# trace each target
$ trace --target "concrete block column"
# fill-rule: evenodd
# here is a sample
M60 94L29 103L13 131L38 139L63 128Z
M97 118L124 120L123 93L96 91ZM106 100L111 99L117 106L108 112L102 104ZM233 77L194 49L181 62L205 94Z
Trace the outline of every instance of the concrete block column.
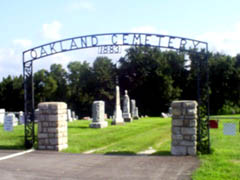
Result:
M38 104L39 111L38 122L38 149L43 150L53 150L60 151L68 147L67 124L67 104L63 102L45 102Z
M196 101L173 101L171 105L172 109L172 139L171 154L174 155L196 155L197 149L197 105L198 105Z

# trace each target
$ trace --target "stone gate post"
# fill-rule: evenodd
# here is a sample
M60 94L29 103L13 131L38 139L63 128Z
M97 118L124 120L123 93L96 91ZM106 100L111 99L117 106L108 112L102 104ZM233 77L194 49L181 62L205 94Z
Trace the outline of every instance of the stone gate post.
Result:
M39 111L38 126L38 149L43 150L55 150L60 151L68 147L67 138L67 104L63 102L45 102L38 104Z
M171 154L174 155L196 155L197 149L197 105L198 105L196 101L173 101L171 105L172 109L172 139Z

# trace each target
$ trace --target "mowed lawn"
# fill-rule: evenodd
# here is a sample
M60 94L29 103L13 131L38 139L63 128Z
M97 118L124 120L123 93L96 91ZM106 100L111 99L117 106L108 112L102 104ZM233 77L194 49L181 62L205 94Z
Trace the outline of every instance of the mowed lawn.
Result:
M108 120L109 126L106 128L101 129L97 129L89 128L91 121L81 120L76 121L68 123L68 148L63 152L76 153L80 153L85 152L91 150L97 150L93 153L99 153L103 154L107 153L128 154L135 154L141 151L147 150L149 147L156 150L155 154L170 154L171 132L171 118L141 118L143 119L135 120L131 123L126 123L122 126L111 125L111 120ZM14 130L11 132L5 132L3 129L3 125L0 125L0 149L24 149L24 126L22 125L14 127ZM35 132L37 135L37 126ZM34 146L37 148L37 145Z
M222 120L222 118L219 122L219 129L210 129L211 147L213 150L212 154L206 155L199 155L201 162L201 166L194 173L192 177L195 180L240 180L240 139L239 124L239 120L229 119ZM237 131L235 136L228 135L224 135L223 130L223 123L236 123L237 127ZM240 117L240 114L235 116ZM232 115L229 117L233 117ZM228 117L230 116L225 116Z
M143 118L138 120L135 120L131 123L126 123L122 126L111 125L111 120L108 121L109 125L107 128L97 129L89 128L90 121L77 121L69 123L68 127L69 139L68 143L70 147L63 152L69 152L76 153L85 152L91 150L97 150L93 153L109 154L107 153L128 154L135 154L141 151L147 150L148 148L152 148L156 150L158 154L165 153L170 154L171 128L171 118Z
M109 120L109 125L107 128L99 129L95 129L89 128L90 121L82 120L68 123L68 143L69 147L63 152L76 153L81 153L96 150L92 153L109 154L134 154L151 148L156 150L155 155L170 155L171 135L171 118L154 118L142 118L131 123L127 123L123 126L114 126L110 125L111 121ZM211 129L210 133L211 135L211 147L213 150L212 154L198 156L201 162L200 167L192 174L192 179L197 180L240 180L240 145L239 120L220 120L219 127L218 129ZM0 149L24 149L24 126L20 126L14 127L14 132L5 132L2 125L0 125ZM235 122L237 125L237 132L235 136L223 135L223 122Z

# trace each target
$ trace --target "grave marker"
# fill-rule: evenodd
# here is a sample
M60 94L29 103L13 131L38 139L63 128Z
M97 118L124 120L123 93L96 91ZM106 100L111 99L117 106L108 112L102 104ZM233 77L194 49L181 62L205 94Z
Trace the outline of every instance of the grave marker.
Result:
M5 113L5 109L0 109L0 124L3 124L4 123Z
M122 125L124 124L124 120L122 116L122 112L120 104L120 93L119 86L116 86L116 100L115 109L114 116L112 124L115 125Z
M15 115L12 113L10 113L6 115L4 121L4 130L7 131L13 131L13 126L15 118Z
M93 119L91 124L90 125L91 128L104 128L108 126L108 122L106 122L104 117L105 115L105 105L104 101L94 101L92 105L92 117Z
M19 114L19 122L20 124L24 124L25 122L24 118L24 114L23 111L20 111Z
M123 104L123 117L125 122L132 122L132 119L130 111L130 102L128 94L128 92L129 91L125 90L125 94Z
M72 122L73 118L72 120L72 114L70 109L68 109L67 112L67 120L68 122Z

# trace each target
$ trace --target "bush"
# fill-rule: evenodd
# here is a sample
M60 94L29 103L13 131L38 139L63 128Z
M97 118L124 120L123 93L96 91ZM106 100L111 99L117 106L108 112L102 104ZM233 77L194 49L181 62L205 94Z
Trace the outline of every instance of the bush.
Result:
M233 102L227 102L221 107L223 108L219 109L217 114L219 115L234 114L239 114L240 112L240 107L236 105L235 106Z

